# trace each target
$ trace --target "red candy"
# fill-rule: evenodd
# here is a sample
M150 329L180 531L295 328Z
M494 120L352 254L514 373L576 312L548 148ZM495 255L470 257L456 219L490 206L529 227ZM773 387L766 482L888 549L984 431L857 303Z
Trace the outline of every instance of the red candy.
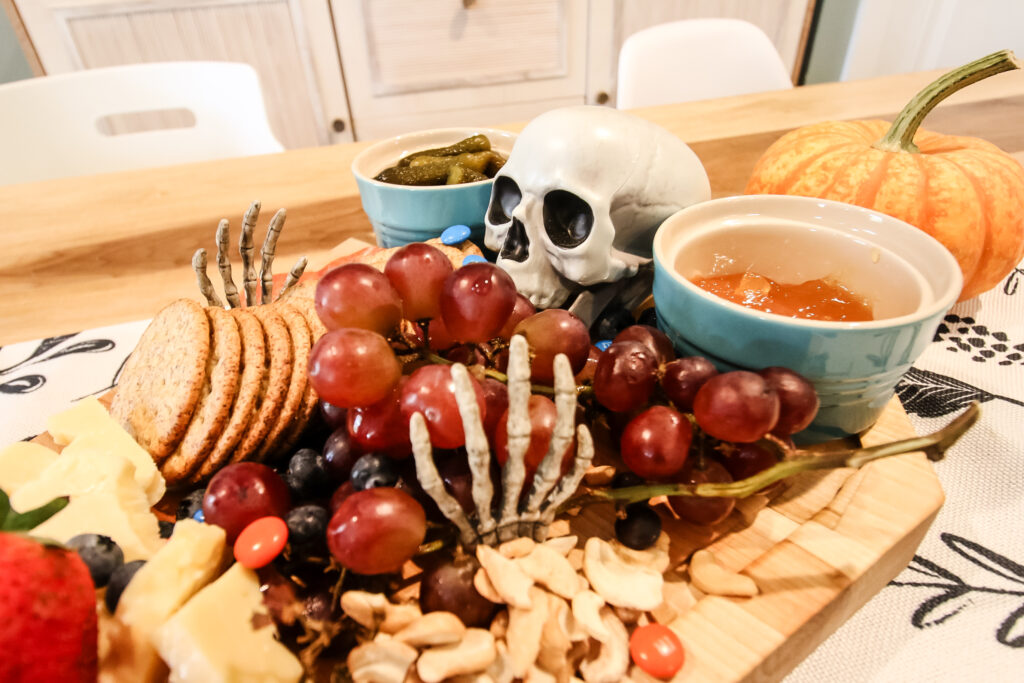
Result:
M265 566L274 560L285 547L288 536L288 527L281 517L269 516L257 519L246 526L239 535L234 544L234 556L237 561L244 566L251 569L257 569Z
M672 678L683 666L685 655L682 644L676 633L666 626L658 623L652 623L636 628L630 639L630 653L633 660L642 670L654 677L663 680Z

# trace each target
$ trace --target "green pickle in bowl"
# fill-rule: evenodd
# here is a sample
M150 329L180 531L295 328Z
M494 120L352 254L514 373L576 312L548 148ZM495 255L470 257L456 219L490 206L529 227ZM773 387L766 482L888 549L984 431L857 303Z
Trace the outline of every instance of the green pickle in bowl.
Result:
M507 158L492 150L490 141L485 135L479 134L464 139L452 145L415 152L404 157L394 166L384 169L373 179L391 184L423 186L428 185L452 185L489 180L504 164Z

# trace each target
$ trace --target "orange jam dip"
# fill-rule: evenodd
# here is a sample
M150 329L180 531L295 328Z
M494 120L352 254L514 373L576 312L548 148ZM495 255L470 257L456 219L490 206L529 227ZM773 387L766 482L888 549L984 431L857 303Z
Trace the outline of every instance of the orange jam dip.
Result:
M726 300L751 308L784 316L825 321L869 321L874 320L871 307L865 298L856 294L840 283L825 279L816 279L797 284L782 284L755 273L747 272L696 278L692 280L697 286Z

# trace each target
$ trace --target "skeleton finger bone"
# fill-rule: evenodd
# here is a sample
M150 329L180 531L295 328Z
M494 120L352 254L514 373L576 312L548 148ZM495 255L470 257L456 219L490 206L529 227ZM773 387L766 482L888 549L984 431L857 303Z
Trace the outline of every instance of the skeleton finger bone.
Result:
M482 424L479 407L469 374L464 365L457 363L450 368L454 386L454 393L465 433L465 447L472 478L472 496L478 517L477 531L482 542L488 544L493 543L496 538L495 528L496 524L491 512L493 493L493 484L490 477L490 467L491 457L488 440Z
M224 288L225 295L229 307L234 308L241 306L237 288L233 280L232 270L229 258L229 221L221 218L216 232L217 254L217 262Z
M303 256L298 259L292 267L287 275L282 287L278 295L278 300L294 287L299 281L308 263L307 258Z
M261 303L270 303L273 280L272 267L276 251L276 246L286 218L286 212L283 208L278 210L272 218L261 249L261 264L259 278L261 289Z
M459 502L448 493L438 472L433 458L430 438L425 419L418 411L411 416L409 424L411 442L418 480L426 493L437 503L441 512L459 529L462 545L471 546L476 543L477 535Z
M593 439L587 426L582 424L577 427L577 449L573 467L569 474L562 477L558 484L545 501L540 513L540 520L534 531L534 537L543 539L548 527L553 521L558 509L577 489L586 471L591 465L594 455Z
M502 510L498 530L499 540L506 541L518 535L518 508L520 495L525 477L525 455L530 439L530 425L528 407L530 392L530 374L528 345L523 335L514 335L510 341L509 358L507 371L508 381L508 458L502 472L503 496Z
M254 245L253 240L254 227L259 214L260 202L253 202L243 217L243 221L239 244L239 249L243 266L243 284L245 295L245 306L252 306L257 304L256 297L256 286L257 282L255 270L253 266Z
M195 253L192 260L192 265L197 277L198 287L210 306L223 307L223 303L218 297L212 282L208 276L207 271L207 255L205 249L200 248Z

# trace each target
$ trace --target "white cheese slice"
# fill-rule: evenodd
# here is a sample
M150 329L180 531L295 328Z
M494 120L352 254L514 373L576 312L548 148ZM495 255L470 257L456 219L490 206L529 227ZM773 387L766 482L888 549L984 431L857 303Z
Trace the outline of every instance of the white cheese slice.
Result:
M166 491L166 484L149 453L134 440L95 398L89 397L78 402L72 408L50 417L47 422L48 431L57 443L65 445L62 455L73 455L87 451L103 451L126 459L135 466L135 478L145 491L151 505L159 501Z
M148 681L161 679L166 670L154 646L153 636L169 617L219 574L224 564L225 548L225 533L221 527L204 524L191 520L182 520L177 523L170 539L134 576L120 598L114 620L127 631L128 645L121 645L101 666L100 681L115 681L119 680Z
M91 460L83 458L68 459L76 462L77 467L71 468L67 481L57 476L40 484L41 477L66 459L58 458L38 479L28 483L15 493L18 498L31 487L24 500L45 502L62 495L70 495L70 502L65 508L33 530L33 535L53 539L62 543L79 534L94 533L110 536L121 548L126 561L149 558L165 544L160 537L157 518L152 513L146 496L133 477L134 468L124 459L113 459L115 469L98 479L87 470ZM30 509L35 506L20 507L15 503L15 510Z
M298 681L304 673L300 662L276 637L276 631L268 616L257 620L266 624L256 629L253 623L255 615L266 615L260 592L260 582L253 571L236 562L225 574L197 594L156 632L155 645L170 669L170 681L196 683L269 683Z
M86 451L70 456L60 456L56 459L32 480L25 483L11 497L11 505L18 510L25 510L40 506L59 496L78 496L91 492L107 482L116 481L127 474L129 480L144 498L148 507L149 501L144 492L135 479L135 467L130 461L118 456L104 451Z
M26 483L34 479L59 456L56 452L39 444L30 442L16 442L0 450L0 488L10 496Z
M77 436L97 429L108 422L120 426L109 414L107 410L96 398L87 397L74 404L71 408L51 416L47 420L47 430L58 445L67 445Z

